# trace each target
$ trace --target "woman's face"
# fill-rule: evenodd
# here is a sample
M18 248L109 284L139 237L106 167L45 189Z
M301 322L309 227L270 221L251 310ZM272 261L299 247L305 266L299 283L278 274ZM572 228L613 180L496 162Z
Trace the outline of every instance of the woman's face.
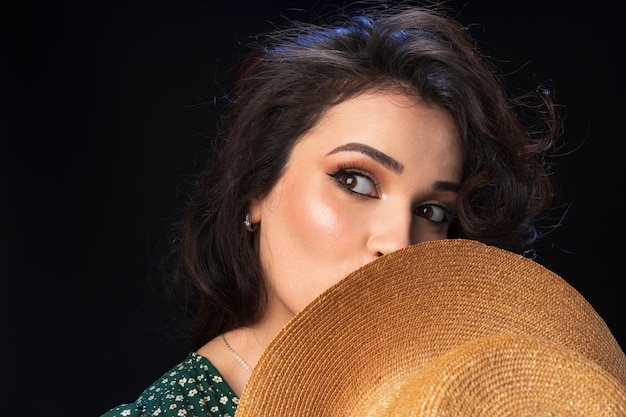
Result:
M249 208L251 220L259 226L260 259L268 281L269 299L269 314L272 320L285 321L300 311L317 296L351 272L382 255L419 242L447 238L448 220L454 215L462 172L462 151L460 135L451 116L442 109L428 106L399 93L372 92L361 95L330 108L313 128L294 146L283 175L265 198L253 202Z

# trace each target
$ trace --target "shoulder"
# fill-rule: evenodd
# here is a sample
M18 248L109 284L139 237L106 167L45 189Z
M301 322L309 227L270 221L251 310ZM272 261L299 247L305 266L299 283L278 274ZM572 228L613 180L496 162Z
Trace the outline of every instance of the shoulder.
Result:
M228 417L233 417L239 400L219 372L207 358L192 352L180 363L172 368L140 395L134 403L125 404L114 408L100 417L145 417L152 416L167 417L171 416L182 417L199 417L203 416Z

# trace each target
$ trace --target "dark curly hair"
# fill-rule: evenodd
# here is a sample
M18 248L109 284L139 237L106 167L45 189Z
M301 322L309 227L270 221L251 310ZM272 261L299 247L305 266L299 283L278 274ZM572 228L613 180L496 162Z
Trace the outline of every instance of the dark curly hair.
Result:
M463 141L464 168L458 203L458 220L451 225L449 237L469 238L506 249L519 251L530 247L538 237L537 220L552 203L553 189L545 156L556 138L559 128L557 113L549 93L544 88L522 97L507 97L502 78L463 25L438 8L401 5L379 5L345 10L316 24L292 22L287 27L256 38L241 66L230 101L224 127L210 163L199 176L179 228L175 281L185 289L183 298L189 309L193 344L200 346L220 333L237 327L254 324L263 314L267 296L254 235L242 227L247 205L270 191L281 175L294 145L320 118L329 107L369 90L391 90L418 96L423 101L447 110L455 120Z

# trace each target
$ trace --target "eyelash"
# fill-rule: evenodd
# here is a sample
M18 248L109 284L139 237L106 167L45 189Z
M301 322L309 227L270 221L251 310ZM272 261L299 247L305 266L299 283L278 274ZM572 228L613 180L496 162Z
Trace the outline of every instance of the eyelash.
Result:
M379 186L376 180L363 170L355 167L342 166L334 173L328 173L329 176L333 178L339 187L346 192L356 196L379 199ZM350 189L345 186L341 181L343 177L350 175L360 177L365 179L371 183L374 189L375 195L371 195L357 192Z
M427 220L432 223L437 224L449 224L455 222L458 216L455 210L451 209L447 205L438 203L429 203L425 204L421 204L415 208L413 212L416 216L421 217ZM440 221L435 221L427 218L418 214L420 209L424 207L437 207L443 211L444 220Z

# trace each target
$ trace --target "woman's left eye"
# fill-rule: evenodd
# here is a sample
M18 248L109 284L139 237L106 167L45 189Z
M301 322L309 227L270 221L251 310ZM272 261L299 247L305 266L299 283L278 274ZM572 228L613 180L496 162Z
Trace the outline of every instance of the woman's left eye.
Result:
M438 204L424 204L419 206L415 210L415 214L420 217L424 218L434 223L449 223L453 221L455 217L454 212L446 207L442 206Z
M345 170L341 170L337 172L329 175L334 178L341 188L348 192L357 194L373 198L379 198L378 193L374 181L366 175L353 171Z

